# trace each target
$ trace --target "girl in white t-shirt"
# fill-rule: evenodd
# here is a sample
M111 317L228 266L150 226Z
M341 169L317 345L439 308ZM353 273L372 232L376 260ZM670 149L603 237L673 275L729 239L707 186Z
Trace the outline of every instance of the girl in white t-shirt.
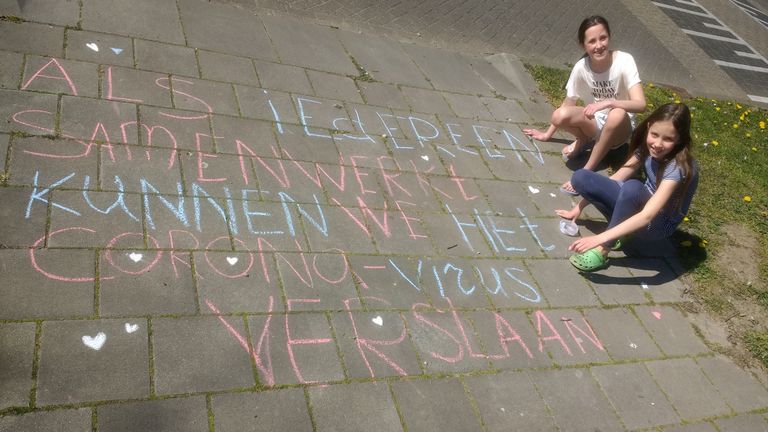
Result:
M543 132L536 129L524 129L524 133L539 141L549 141L557 129L563 129L574 136L575 140L561 151L566 160L578 156L591 146L592 150L584 169L594 171L609 151L623 145L631 135L635 125L634 114L645 111L646 101L635 62L630 54L609 49L610 29L607 20L600 16L592 16L582 21L578 31L578 41L585 51L585 56L577 62L571 73L566 87L567 95L561 106L554 111L549 128ZM562 185L561 191L571 195L578 195L569 181ZM575 105L580 98L586 106Z

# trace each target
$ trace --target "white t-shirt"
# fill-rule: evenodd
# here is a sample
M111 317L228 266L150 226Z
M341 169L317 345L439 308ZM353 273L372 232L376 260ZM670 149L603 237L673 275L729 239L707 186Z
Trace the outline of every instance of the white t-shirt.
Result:
M603 73L595 73L590 69L589 57L584 57L577 62L573 68L566 86L567 98L579 98L586 104L612 99L619 100L629 100L629 89L636 84L641 82L636 64L633 58L630 54L620 51L614 51L611 67Z

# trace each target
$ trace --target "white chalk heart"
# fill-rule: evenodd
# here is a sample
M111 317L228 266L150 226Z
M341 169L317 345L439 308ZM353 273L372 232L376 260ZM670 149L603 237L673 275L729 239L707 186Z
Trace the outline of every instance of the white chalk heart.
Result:
M554 193L550 193L550 195L553 199L554 198L558 196Z
M96 52L100 51L99 50L99 48L97 44L92 42L88 43L87 42L86 47L87 47L92 50Z
M92 349L96 350L100 350L104 344L107 338L105 333L100 332L94 337L90 337L92 336L86 335L82 336L82 340L83 344Z
M379 326L382 326L383 324L383 319L381 316L377 316L372 319L372 321L373 323Z
M662 315L661 316L661 312L657 311L653 311L652 314L657 320L660 320Z
M530 192L534 194L538 194L540 191L539 189L529 185L528 188Z
M114 54L119 55L123 50L124 49L112 47L110 49L112 50Z
M429 159L429 156L427 155L422 155L421 158L426 161L430 160Z
M127 255L133 261L136 263L142 260L144 254L133 252Z
M226 257L226 260L230 265L231 266L235 265L238 261L238 258L236 257L228 257L230 256Z
M125 323L125 331L128 333L132 333L138 330L139 327L138 324Z
M649 289L649 287L647 283L643 282L641 282L641 285L642 289L647 290Z

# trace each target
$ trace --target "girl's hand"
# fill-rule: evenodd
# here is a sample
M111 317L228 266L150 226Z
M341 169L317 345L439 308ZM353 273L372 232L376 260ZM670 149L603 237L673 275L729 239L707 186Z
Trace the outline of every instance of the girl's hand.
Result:
M594 236L583 237L576 240L570 245L568 249L578 253L582 253L594 248L600 246L604 243L598 235Z
M603 102L592 103L585 106L584 110L584 114L586 117L591 119L594 118L595 113L601 111L606 108L610 107L610 101L601 101Z
M524 134L536 140L545 142L552 138L545 133L547 132L543 132L536 129L532 129L528 128L530 129L525 129L523 130Z
M562 218L574 221L580 216L581 211L578 205L575 205L571 210L567 210L559 209L555 210L555 213Z

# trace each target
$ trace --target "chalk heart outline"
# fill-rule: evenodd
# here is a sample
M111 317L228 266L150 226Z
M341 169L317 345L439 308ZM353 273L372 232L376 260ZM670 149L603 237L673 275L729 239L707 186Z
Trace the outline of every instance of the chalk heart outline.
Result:
M533 194L538 194L540 191L541 190L533 186L529 185L528 187L529 191Z
M139 328L139 324L125 323L125 331L130 334L136 332Z
M427 155L422 155L421 158L426 161L429 161L429 156Z
M92 42L90 42L86 44L86 47L96 52L99 52L99 48L97 44Z
M234 266L239 260L238 257L232 257L228 256L227 255L226 260L230 266Z
M379 315L375 317L370 320L375 324L379 326L383 326L383 318Z
M86 335L82 336L82 340L83 344L92 349L97 351L101 349L106 341L107 337L104 332L99 332L95 337L89 336L91 335Z
M651 311L652 315L658 320L661 320L662 316L662 315L660 311Z
M143 256L143 254L135 252L132 252L128 254L129 260L130 258L133 262L137 263L142 260Z

